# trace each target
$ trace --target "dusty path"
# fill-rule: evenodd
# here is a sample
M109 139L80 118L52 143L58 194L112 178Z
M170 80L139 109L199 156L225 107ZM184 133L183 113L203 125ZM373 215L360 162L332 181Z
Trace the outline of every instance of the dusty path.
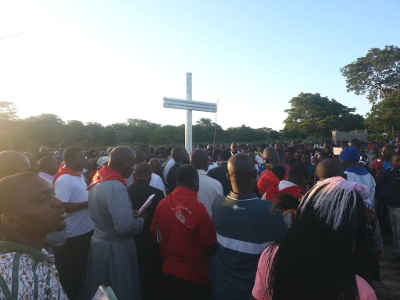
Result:
M382 282L375 284L375 289L377 296L379 300L400 300L400 262L395 262L392 260L391 249L390 245L385 245L385 254L383 259L380 264L381 266L381 278Z

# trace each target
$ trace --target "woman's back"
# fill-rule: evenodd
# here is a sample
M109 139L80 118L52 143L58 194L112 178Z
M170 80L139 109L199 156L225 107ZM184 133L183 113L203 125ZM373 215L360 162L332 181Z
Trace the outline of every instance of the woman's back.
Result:
M365 190L365 186L345 180L341 177L333 177L319 182L303 197L300 205L297 210L296 218L286 237L282 241L279 246L265 250L259 262L256 282L253 292L254 297L258 300L264 299L279 300L305 299L310 300L337 300L342 299L347 300L370 299L376 299L374 292L356 273L359 250L368 247L369 238L367 229L366 208L361 196ZM364 259L362 264L368 265L372 262Z
M253 297L257 300L273 300L269 292L269 277L271 265L273 261L279 246L270 246L263 252L260 258L257 272L255 282L252 293ZM356 280L358 292L360 300L377 300L375 293L371 286L360 276L356 275ZM288 289L290 289L290 285L288 283ZM328 299L327 298L321 298L321 300Z

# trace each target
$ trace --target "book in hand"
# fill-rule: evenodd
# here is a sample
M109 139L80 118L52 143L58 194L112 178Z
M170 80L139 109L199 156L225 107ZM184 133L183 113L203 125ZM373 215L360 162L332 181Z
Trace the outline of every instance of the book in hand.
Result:
M152 201L155 196L155 194L151 194L153 195L150 195L144 203L139 209L137 213L140 217L146 209L152 204Z
M117 298L113 291L111 287L106 287L101 285L92 299L93 300L117 300Z

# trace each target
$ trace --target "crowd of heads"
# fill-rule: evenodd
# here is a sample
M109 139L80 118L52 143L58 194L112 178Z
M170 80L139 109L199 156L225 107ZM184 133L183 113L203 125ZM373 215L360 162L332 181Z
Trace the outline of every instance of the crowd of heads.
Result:
M240 186L246 189L254 188L255 182L264 170L271 170L281 181L285 178L306 190L318 181L335 176L342 176L345 169L360 163L367 167L374 176L380 170L371 163L375 161L396 166L400 166L400 154L397 150L399 146L394 143L381 144L375 143L361 143L358 139L344 144L353 146L339 163L339 158L333 155L333 146L326 144L320 146L308 144L262 144L258 145L233 143L229 145L196 145L190 158L184 147L147 147L141 146L134 150L129 147L111 147L101 150L87 150L77 147L70 147L64 150L57 150L53 151L43 146L38 153L22 153L14 151L4 151L0 153L0 178L25 171L38 171L53 175L56 173L61 162L73 170L86 170L88 183L97 170L106 165L111 166L126 177L130 177L135 167L143 163L149 164L151 172L162 176L163 165L171 156L177 165L190 165L195 169L208 170L210 165L214 162L218 167L227 163L230 157L241 154L228 164L228 178L234 178ZM235 164L241 165L240 174L235 174ZM243 183L244 178L253 178L252 183ZM249 170L245 171L245 157ZM368 160L366 164L362 159Z
M150 165L151 172L162 176L163 166L171 156L174 160L176 165L190 165L195 169L208 171L212 163L217 166L226 165L230 157L240 153L240 162L232 161L228 166L228 178L236 178L238 182L242 182L243 178L254 178L255 182L265 170L271 170L281 181L285 178L306 190L319 180L335 176L342 176L345 169L358 164L363 164L375 177L380 169L371 163L375 161L396 166L400 165L400 155L397 144L390 143L384 144L371 143L367 144L356 140L344 144L354 146L340 159L333 154L333 146L326 144L322 145L300 144L275 144L267 145L239 144L234 142L230 145L196 145L190 158L184 147L147 147L141 146L134 150L129 147L111 147L101 150L87 150L77 147L70 147L62 151L53 151L43 146L38 153L31 154L12 151L3 151L0 156L0 178L8 175L30 170L54 175L62 162L73 170L85 170L88 184L96 171L106 165L111 166L126 177L131 176L135 166L145 163ZM251 171L246 171L244 175L229 173L230 169L234 170L233 165L243 163L243 155L247 156L251 164ZM248 188L254 188L254 182L252 182ZM255 166L256 174L252 173Z
M268 172L277 178L278 183L289 182L301 189L302 197L297 197L289 193L280 193L278 188L274 205L275 210L281 212L294 211L295 217L286 236L279 244L279 249L274 259L268 262L270 269L267 294L273 295L273 299L309 299L325 299L328 292L330 299L357 299L357 285L355 275L355 253L365 252L365 247L371 247L368 234L368 221L365 202L368 193L362 185L346 180L345 171L351 168L362 166L377 178L387 168L400 168L400 145L395 142L385 144L367 143L354 140L342 147L340 155L334 155L333 145L289 144L259 145L243 144L196 146L190 157L184 147L139 147L135 150L124 145L100 150L84 150L78 147L70 147L62 151L41 150L37 153L31 154L9 151L0 152L0 212L1 216L0 233L3 239L19 235L22 240L42 240L47 233L61 230L66 213L47 182L36 175L36 171L54 176L61 165L78 172L84 171L88 185L98 170L107 166L126 178L133 176L133 180L143 180L149 184L153 173L163 177L163 168L170 158L175 162L174 184L199 192L199 170L207 172L214 168L223 168L232 193L239 195L258 193L257 186L261 177ZM20 188L22 182L25 188ZM270 251L275 251L273 246Z

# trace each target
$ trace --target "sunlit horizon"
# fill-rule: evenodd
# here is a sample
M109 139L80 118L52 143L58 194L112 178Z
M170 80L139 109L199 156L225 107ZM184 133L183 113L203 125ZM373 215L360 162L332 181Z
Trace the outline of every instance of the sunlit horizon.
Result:
M193 73L193 100L219 102L218 114L193 112L193 123L202 118L209 118L225 128L246 125L254 128L269 127L277 130L282 129L290 99L302 92L319 93L323 96L335 99L345 105L357 108L357 113L365 115L371 107L365 97L346 92L345 82L339 68L366 54L370 48L400 43L400 19L395 17L400 9L400 2L386 1L384 7L375 1L338 1L333 4L305 0L300 3L268 1L256 3L213 1L196 2L188 1L133 1L125 2L103 1L5 1L0 4L0 101L14 102L21 118L47 113L55 114L64 120L78 120L84 122L96 122L105 125L124 122L128 119L142 119L161 124L180 125L184 123L185 112L162 108L163 96L185 98L185 73Z

